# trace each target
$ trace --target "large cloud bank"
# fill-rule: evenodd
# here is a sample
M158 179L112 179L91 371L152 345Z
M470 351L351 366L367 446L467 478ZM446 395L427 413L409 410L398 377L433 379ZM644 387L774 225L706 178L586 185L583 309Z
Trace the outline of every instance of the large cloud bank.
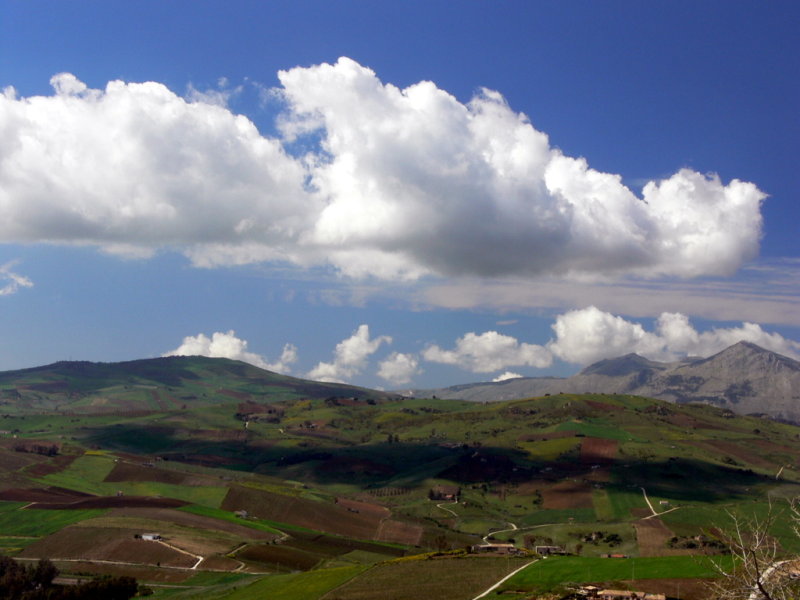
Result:
M692 326L687 316L679 313L662 313L656 322L653 331L648 331L640 324L600 310L595 307L589 307L584 309L571 311L558 316L552 327L556 337L548 346L555 356L572 363L585 364L630 353L636 353L654 360L669 361L688 356L708 357L740 341L748 341L764 348L800 360L800 343L762 329L760 325L746 322L739 327L715 328L701 333Z
M549 367L555 357L570 363L585 365L604 359L635 353L654 360L670 361L689 356L708 357L740 341L748 341L767 349L800 360L800 343L763 330L759 324L745 323L738 327L715 328L702 332L698 331L684 314L676 313L662 313L656 321L653 330L649 331L641 324L590 306L584 309L569 311L557 316L552 326L554 338L542 345L521 342L514 337L491 331L478 334L471 332L456 340L454 348L449 350L431 344L421 352L427 361L453 365L475 373L495 372L514 366ZM494 380L499 381L518 375L514 373L503 373Z
M125 255L146 256L165 248L183 252L199 267L280 260L301 266L330 264L346 275L406 279L424 275L531 276L547 273L565 276L601 275L688 276L729 274L758 252L763 193L753 184L682 169L666 180L648 182L639 198L616 175L593 170L583 159L565 156L521 114L513 111L498 92L483 90L465 104L428 81L402 89L381 82L374 72L345 57L335 63L280 71L278 94L285 104L278 138L264 137L246 117L232 113L220 98L194 94L186 101L159 83L110 82L103 90L90 89L69 73L53 76L54 96L21 98L9 87L0 98L0 201L4 217L0 225L0 242L34 242L93 245ZM289 144L306 135L313 150L298 158L285 151Z

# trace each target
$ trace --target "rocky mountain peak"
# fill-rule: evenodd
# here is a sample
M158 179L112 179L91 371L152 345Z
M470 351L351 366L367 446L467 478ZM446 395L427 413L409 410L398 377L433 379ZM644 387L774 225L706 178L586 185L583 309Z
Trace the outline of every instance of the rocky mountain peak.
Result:
M592 364L588 366L580 372L580 375L603 375L612 377L623 376L638 372L644 369L661 370L668 368L666 364L649 360L635 353L631 353L623 356L611 359L605 359Z

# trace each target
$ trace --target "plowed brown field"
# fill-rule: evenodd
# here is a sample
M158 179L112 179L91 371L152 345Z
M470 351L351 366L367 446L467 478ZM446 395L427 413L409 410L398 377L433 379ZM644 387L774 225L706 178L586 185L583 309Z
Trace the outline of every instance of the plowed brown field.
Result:
M418 525L387 519L382 522L375 539L382 541L404 544L413 546L420 544L424 531L423 527Z
M335 504L310 500L239 486L232 486L222 504L224 510L246 510L251 514L260 518L281 522L294 524L317 530L365 539L374 539L382 517L374 514L355 513Z
M175 508L189 504L185 501L171 498L141 497L132 496L112 496L108 497L92 497L63 502L37 502L30 508L55 510L72 509L136 508Z
M166 566L185 567L192 567L196 561L191 557L171 549L157 542L135 539L134 535L142 532L124 529L72 526L63 529L26 547L19 556L33 558L48 557L52 560L63 559L106 560L155 565L159 563Z
M196 529L221 531L235 535L244 539L269 541L278 537L278 535L248 527L236 523L167 508L124 508L122 509L115 509L107 513L107 517L113 518L117 517L150 519Z
M581 442L580 460L585 463L602 464L606 464L613 461L617 455L619 444L618 440L588 437Z
M218 481L211 477L182 472L161 468L128 462L118 462L104 480L105 482L148 481L179 485L195 486L212 485L218 485Z
M634 523L640 555L646 557L670 556L691 554L691 551L686 550L669 548L666 543L674 534L659 518L651 518L638 521Z
M592 487L588 483L582 482L575 482L568 480L556 484L542 490L543 503L542 507L546 509L560 509L589 508L593 508L592 491Z

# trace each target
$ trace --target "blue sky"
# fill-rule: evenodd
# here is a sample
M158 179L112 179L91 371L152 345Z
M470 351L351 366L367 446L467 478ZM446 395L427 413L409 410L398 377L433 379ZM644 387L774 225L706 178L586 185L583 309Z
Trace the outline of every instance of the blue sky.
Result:
M65 359L107 361L154 357L172 352L230 356L295 375L387 388L429 387L519 375L571 374L593 360L634 351L661 360L713 353L742 338L800 358L800 267L798 186L800 10L793 2L136 2L0 2L0 208L0 369L22 368Z

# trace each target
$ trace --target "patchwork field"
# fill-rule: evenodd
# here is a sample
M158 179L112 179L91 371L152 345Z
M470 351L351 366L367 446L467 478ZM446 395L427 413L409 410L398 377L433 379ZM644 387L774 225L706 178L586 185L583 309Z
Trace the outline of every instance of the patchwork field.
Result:
M191 568L197 561L191 557L157 542L135 539L134 535L142 533L136 529L127 529L83 526L69 526L26 547L19 556L25 558L32 558L46 556L56 560L93 560L174 567Z
M122 367L80 364L62 374L24 373L17 383L0 378L0 391L13 400L3 425L17 437L0 437L0 550L23 560L51 557L65 573L129 574L154 585L153 599L188 600L260 599L329 600L436 597L441 600L471 598L517 566L536 558L534 549L547 546L570 555L539 560L506 583L501 598L564 592L568 584L592 583L664 593L682 600L700 600L703 579L713 576L698 544L704 534L725 532L731 525L729 514L765 519L773 509L772 532L784 556L800 552L800 538L792 534L785 501L800 494L800 429L792 425L732 415L709 406L671 405L633 396L564 394L489 404L418 398L292 380L234 362L177 358ZM486 540L512 544L521 556L496 556L466 551ZM160 541L143 540L142 534L158 534ZM600 558L611 553L631 558Z

